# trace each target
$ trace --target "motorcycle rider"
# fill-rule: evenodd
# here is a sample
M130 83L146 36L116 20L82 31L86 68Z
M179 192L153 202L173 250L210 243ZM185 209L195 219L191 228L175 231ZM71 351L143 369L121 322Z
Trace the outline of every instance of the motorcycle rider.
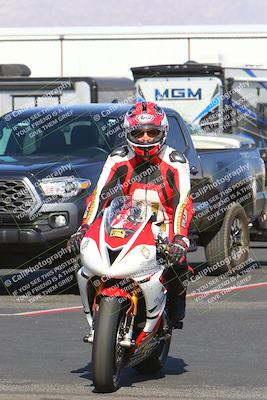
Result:
M183 277L188 270L186 259L186 254L190 243L188 237L188 230L193 214L193 207L190 192L190 174L188 161L182 154L165 144L169 128L168 121L164 110L154 103L142 101L132 106L125 115L124 128L127 145L113 150L107 159L94 192L91 196L80 228L71 238L68 243L69 248L78 253L82 239L87 233L90 225L94 222L100 211L108 206L114 197L118 196L122 190L123 195L128 195L138 200L149 200L155 208L157 216L161 216L164 221L160 225L155 237L159 233L163 236L168 238L170 244L168 257L173 263L173 267L167 271L167 279L169 283L168 302L168 314L174 328L185 316L185 302L186 290L182 283Z

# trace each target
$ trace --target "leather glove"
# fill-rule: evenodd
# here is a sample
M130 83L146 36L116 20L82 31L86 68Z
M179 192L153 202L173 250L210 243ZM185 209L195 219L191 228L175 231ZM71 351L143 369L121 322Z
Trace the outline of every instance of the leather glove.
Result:
M186 256L189 245L190 244L189 239L181 235L175 235L171 244L170 245L169 250L169 254L168 256L170 261L174 263L179 263L183 262Z
M70 238L67 243L67 248L69 252L73 252L75 254L79 254L80 252L80 248L81 242L87 232L89 228L90 227L86 224L80 227L77 232L73 234Z

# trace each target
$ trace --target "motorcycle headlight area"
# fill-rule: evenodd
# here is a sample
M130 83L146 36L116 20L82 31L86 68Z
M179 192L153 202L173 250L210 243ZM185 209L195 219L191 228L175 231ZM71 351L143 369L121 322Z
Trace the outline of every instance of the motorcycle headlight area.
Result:
M68 177L63 177L59 178L42 179L39 183L44 195L48 197L54 196L65 197L69 198L74 197L79 194L83 190L85 190L89 188L91 184L90 180Z

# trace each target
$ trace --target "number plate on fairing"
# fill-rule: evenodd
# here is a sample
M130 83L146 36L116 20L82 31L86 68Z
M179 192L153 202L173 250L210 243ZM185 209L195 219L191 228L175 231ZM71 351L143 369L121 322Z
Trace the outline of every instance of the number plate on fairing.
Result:
M112 229L110 233L110 236L113 237L125 238L126 234L125 230L117 229Z

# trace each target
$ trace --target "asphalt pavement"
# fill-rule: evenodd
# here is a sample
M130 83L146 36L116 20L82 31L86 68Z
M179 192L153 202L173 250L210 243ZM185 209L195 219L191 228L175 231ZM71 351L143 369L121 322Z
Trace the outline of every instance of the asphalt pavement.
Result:
M80 399L91 398L102 399L110 397L114 399L156 399L217 400L250 400L267 399L267 337L266 333L267 299L267 258L266 249L261 243L254 243L250 253L261 267L251 269L231 282L230 277L217 278L204 275L188 284L187 313L183 331L174 331L169 357L164 369L156 375L149 376L139 375L132 369L125 370L122 380L122 386L116 393L104 395L93 393L91 367L90 369L91 347L81 341L87 327L81 308L79 296L72 295L46 296L33 303L28 301L18 302L14 296L0 296L0 335L1 341L0 374L0 400L45 400ZM204 265L204 255L201 248L198 252L190 255L190 262L195 266ZM52 313L48 310L59 310ZM37 313L27 314L33 311Z

